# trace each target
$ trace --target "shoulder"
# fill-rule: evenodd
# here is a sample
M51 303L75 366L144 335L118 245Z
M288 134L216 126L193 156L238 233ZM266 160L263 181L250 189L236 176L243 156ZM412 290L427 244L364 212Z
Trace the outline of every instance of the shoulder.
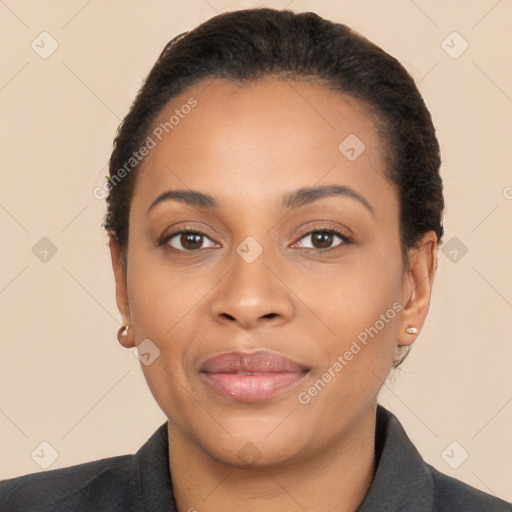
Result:
M133 455L124 455L85 463L58 469L45 471L0 481L0 509L4 512L61 512L69 510L75 512L99 510L107 497L112 511L130 511L129 503L133 503L133 496L129 496L133 491L132 479L135 478Z
M442 473L426 462L411 441L397 418L391 412L379 405L377 410L376 449L377 466L373 481L366 497L358 512L390 511L441 512L512 512L512 504L498 498Z
M433 500L434 501L433 512L453 512L457 511L466 512L512 512L512 504L477 489L465 483L440 472L430 465L426 464L430 472L432 480L434 493Z

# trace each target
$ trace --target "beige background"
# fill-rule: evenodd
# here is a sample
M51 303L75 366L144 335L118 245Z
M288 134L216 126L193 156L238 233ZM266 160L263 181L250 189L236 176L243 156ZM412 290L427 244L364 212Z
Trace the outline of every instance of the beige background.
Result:
M47 441L59 455L49 469L135 451L165 419L147 388L137 359L115 340L119 322L105 234L100 227L105 204L92 196L94 187L102 185L114 133L154 60L169 39L222 11L262 5L312 11L354 27L402 61L418 82L435 120L443 152L443 172L448 209L445 217L446 243L456 236L441 257L429 319L405 365L391 376L381 393L381 402L396 413L423 456L435 467L490 493L512 501L512 339L512 226L511 123L512 103L511 34L512 4L511 0L450 1L322 1L288 0L267 2L224 0L135 1L65 0L54 1L0 0L2 64L0 78L2 186L0 192L0 220L2 228L0 279L0 307L2 324L0 383L0 478L42 471L30 454L41 453L40 442ZM470 46L457 59L448 55L440 43L456 30ZM44 263L31 250L42 237L48 237L58 250ZM46 30L60 46L45 60L30 47L33 40L40 52L51 48L48 36L37 37ZM444 46L453 54L463 48L463 40L451 35ZM455 470L446 463L460 461L465 449L470 456ZM444 459L440 454L455 440L458 444ZM468 248L462 256L460 243Z

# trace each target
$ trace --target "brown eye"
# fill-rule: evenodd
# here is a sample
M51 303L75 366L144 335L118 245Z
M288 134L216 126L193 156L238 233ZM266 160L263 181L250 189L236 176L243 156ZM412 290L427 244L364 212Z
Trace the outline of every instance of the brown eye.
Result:
M333 234L325 232L316 232L311 235L312 244L315 248L322 249L330 247L334 238Z
M328 250L350 242L345 236L338 232L333 230L315 230L317 231L312 231L304 235L301 239L301 247L313 249L318 250ZM309 238L311 239L310 245L303 245L302 239L303 241ZM341 242L334 245L332 245L336 240L337 239Z
M191 233L184 233L180 235L179 241L183 247L187 250L192 250L201 248L203 242L202 235Z
M166 237L163 243L167 243L174 249L182 251L194 251L202 249L206 247L211 247L215 245L205 234L194 231L183 231L174 233ZM211 243L203 245L207 239Z

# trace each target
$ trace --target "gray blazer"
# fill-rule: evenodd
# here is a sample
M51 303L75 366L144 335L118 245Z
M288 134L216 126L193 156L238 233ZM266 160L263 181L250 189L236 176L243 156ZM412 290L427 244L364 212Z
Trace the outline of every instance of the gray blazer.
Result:
M167 422L160 426L136 454L113 457L59 469L45 471L0 481L0 512L176 512L169 469ZM512 505L443 474L424 462L395 416L380 405L377 411L376 449L376 472L368 493L356 512L512 512Z

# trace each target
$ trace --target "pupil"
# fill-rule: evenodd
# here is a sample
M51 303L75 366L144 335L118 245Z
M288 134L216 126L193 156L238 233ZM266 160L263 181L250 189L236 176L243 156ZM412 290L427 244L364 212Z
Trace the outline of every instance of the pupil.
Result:
M332 241L332 236L334 236L330 233L324 232L318 232L313 235L313 245L317 248L328 248L330 245ZM317 247L314 242L315 238L320 243L320 247Z

